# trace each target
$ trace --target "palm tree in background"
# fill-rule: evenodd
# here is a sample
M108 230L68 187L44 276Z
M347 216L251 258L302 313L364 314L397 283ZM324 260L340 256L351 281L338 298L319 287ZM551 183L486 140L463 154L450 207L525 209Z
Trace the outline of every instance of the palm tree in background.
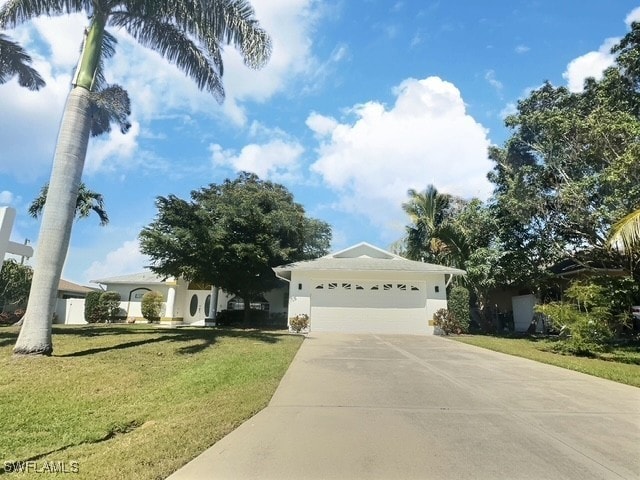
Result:
M44 81L36 70L29 65L32 61L30 57L18 43L12 41L7 35L0 33L0 84L5 83L17 75L19 85L30 90L38 90L45 85Z
M200 89L208 91L221 102L224 97L222 51L224 45L231 44L238 49L249 67L258 68L265 64L271 52L270 39L254 18L253 9L247 0L72 0L68 1L50 0L8 0L0 9L0 28L11 28L42 15L53 16L82 12L88 14L89 24L85 31L82 49L62 119L45 206L43 212L31 292L23 326L14 349L14 354L37 354L50 355L53 350L51 338L51 323L55 306L57 287L68 248L89 137L95 121L96 101L92 95L98 88L103 46L108 35L107 26L124 29L143 46L156 51L194 80Z
M633 211L613 225L608 240L610 246L622 246L625 252L629 253L640 248L640 209Z
M85 184L81 182L79 186L77 201L76 200L75 216L79 219L88 217L93 210L99 217L101 226L106 226L109 221L108 215L105 209L103 196L102 195L87 188ZM44 184L39 194L32 202L27 211L32 217L37 218L41 215L45 204L48 191L48 184Z
M420 192L410 188L407 193L409 200L401 206L412 222L407 227L405 242L406 253L407 257L413 260L436 262L444 247L442 240L437 235L438 231L445 221L453 198L449 194L440 194L433 185L429 185L424 191Z

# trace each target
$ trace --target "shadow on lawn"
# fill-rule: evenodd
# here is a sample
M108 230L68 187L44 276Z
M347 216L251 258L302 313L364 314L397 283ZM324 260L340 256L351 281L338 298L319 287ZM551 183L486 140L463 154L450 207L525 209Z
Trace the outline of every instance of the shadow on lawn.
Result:
M168 342L182 343L187 342L198 342L181 346L175 352L182 355L189 355L198 353L215 344L218 339L224 337L243 338L272 344L278 342L282 334L265 332L258 330L242 330L227 328L160 328L151 326L139 328L128 325L114 326L92 325L90 326L54 328L54 335L71 335L81 337L89 337L119 335L125 334L130 337L140 335L146 336L147 338L125 341L114 345L97 347L56 356L63 357L71 357L84 356L114 350L121 350L149 344Z
M85 338L106 337L113 336L117 337L126 335L128 339L122 338L122 342L111 345L85 349L63 354L53 355L57 357L80 357L115 350L122 350L139 346L167 342L183 343L191 342L176 349L176 353L183 355L190 355L198 353L215 344L217 340L224 337L241 338L272 344L279 342L281 337L287 333L265 332L258 329L240 329L228 327L202 328L161 328L152 325L146 326L120 324L122 325L102 325L64 326L53 326L53 336ZM0 348L15 344L19 331L18 329L0 329ZM144 337L139 339L134 338L137 336Z

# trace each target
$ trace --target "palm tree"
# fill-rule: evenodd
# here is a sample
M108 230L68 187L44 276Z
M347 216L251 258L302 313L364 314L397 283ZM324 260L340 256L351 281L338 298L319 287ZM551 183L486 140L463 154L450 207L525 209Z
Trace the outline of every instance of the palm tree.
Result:
M622 246L625 252L631 252L638 249L640 246L640 208L630 213L613 225L608 240L610 246Z
M4 34L0 33L0 84L3 84L17 74L19 85L27 88L31 90L38 90L45 85L44 81L36 70L29 65L32 61L31 57L27 54L21 46L15 42L11 41L9 37Z
M422 193L412 189L408 190L409 200L402 205L403 210L409 215L411 223L407 228L407 233L405 239L407 257L414 260L431 261L436 261L439 254L445 247L442 240L438 238L437 232L447 218L452 200L451 195L439 193L433 185L429 185Z
M223 66L221 52L224 45L233 44L240 52L246 64L253 68L262 67L270 55L271 45L268 35L258 24L251 6L246 0L72 0L68 1L50 0L8 0L0 9L0 28L11 28L42 15L52 16L86 11L90 20L85 32L83 46L63 115L52 170L47 198L43 213L31 292L23 326L14 349L15 354L51 354L53 350L51 339L51 322L55 306L57 286L68 247L88 141L93 121L92 114L94 110L91 93L95 91L107 26L124 29L143 46L156 51L194 80L200 89L206 89L220 101L225 97L222 82Z
M78 194L75 211L75 216L79 219L88 217L93 210L99 217L101 226L107 225L109 221L108 215L104 207L104 200L102 195L87 188L82 181L79 186ZM32 217L36 218L41 215L45 205L48 189L48 184L44 184L39 194L33 201L29 207L28 212Z

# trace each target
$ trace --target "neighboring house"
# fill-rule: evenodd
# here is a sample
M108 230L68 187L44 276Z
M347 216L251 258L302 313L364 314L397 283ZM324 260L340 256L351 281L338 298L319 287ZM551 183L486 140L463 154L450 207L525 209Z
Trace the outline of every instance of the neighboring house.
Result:
M290 282L288 317L303 314L309 315L311 331L416 334L434 334L433 315L439 308L447 308L446 287L454 275L465 275L464 270L409 260L366 243L361 243L341 251L313 260L294 263L274 268L276 276Z
M108 291L114 291L119 293L121 297L121 307L128 320L142 320L141 303L143 295L150 291L156 291L162 294L164 302L161 314L163 323L178 324L203 325L210 323L206 319L212 319L216 312L230 308L243 308L244 304L232 295L220 290L215 301L216 291L208 286L185 281L183 278L163 277L148 271L135 274L92 280L92 283L100 284ZM265 293L263 299L256 304L262 309L269 310L270 314L284 314L286 310L286 287Z
M79 324L84 324L84 300L89 293L98 289L80 285L60 278L58 288L57 297L55 310L54 323Z

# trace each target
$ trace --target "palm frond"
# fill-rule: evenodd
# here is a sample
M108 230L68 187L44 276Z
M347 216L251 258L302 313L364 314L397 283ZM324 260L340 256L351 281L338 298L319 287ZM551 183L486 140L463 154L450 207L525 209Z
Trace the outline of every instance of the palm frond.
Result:
M131 125L128 118L131 112L130 107L130 100L128 94L123 88L118 85L111 85L99 91L91 93L91 100L95 108L92 120L91 132L92 136L97 136L110 131L111 123L114 122L118 124L122 133L126 133L130 129Z
M79 219L88 217L92 210L99 216L101 226L108 225L109 219L104 204L104 200L102 195L87 188L82 181L79 186L78 195L76 202L75 216ZM42 187L38 196L33 200L28 209L29 214L34 218L38 218L42 214L45 204L49 186L48 183Z
M224 91L219 72L206 54L184 33L176 26L155 18L133 16L126 12L114 12L110 18L110 25L121 27L125 28L140 44L157 52L170 62L175 64L179 68L188 76L194 80L200 89L206 89L220 101L224 98Z
M25 87L31 90L38 90L45 86L45 82L36 70L29 65L32 61L31 58L19 44L13 41L6 35L0 33L0 84L5 83L16 75L18 76L18 82L20 86Z
M18 25L40 16L55 16L85 11L92 12L94 3L92 0L8 0L5 4L0 7L0 28L12 28Z
M621 244L626 252L630 252L640 248L640 209L637 209L629 214L613 225L608 241L609 245L613 246L617 246Z

